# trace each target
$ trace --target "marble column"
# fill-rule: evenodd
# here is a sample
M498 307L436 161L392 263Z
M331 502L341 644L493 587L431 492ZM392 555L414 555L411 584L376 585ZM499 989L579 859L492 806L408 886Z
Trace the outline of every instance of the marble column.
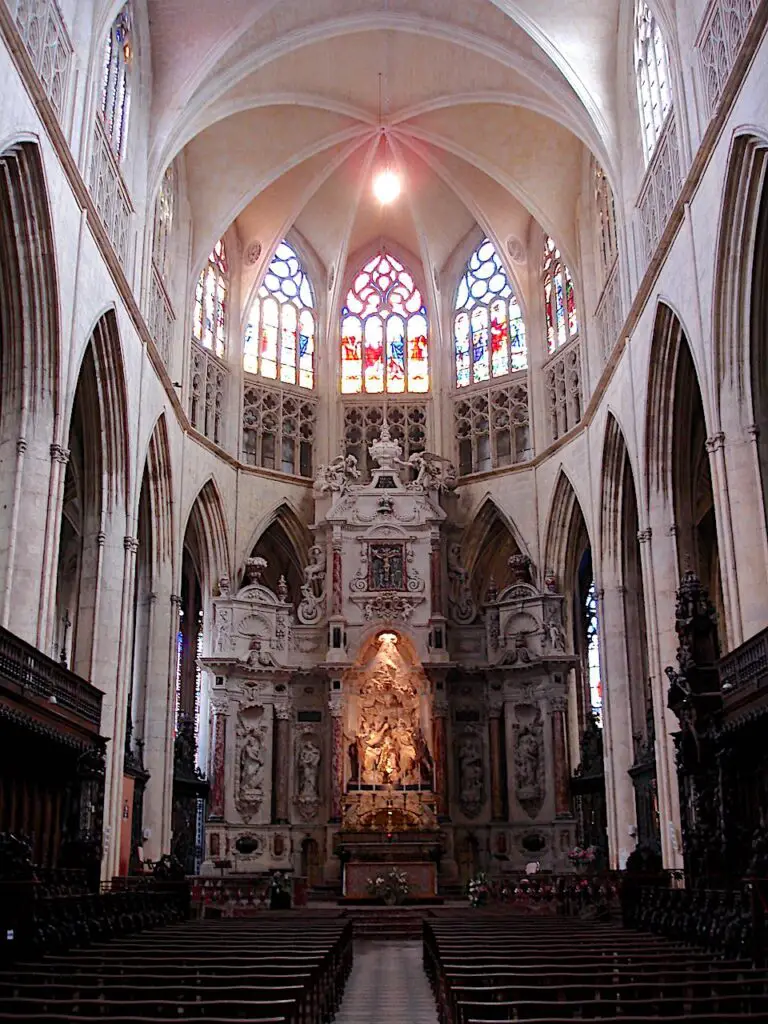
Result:
M569 817L571 814L569 788L569 768L565 737L565 718L566 702L564 697L552 698L551 705L554 769L555 805L555 817Z
M342 613L343 596L342 591L342 557L341 542L334 539L332 551L332 616L340 616Z
M448 710L446 702L435 700L434 706L433 729L434 763L434 782L436 798L436 810L439 818L448 818L449 812L446 737L446 721Z
M286 705L275 705L276 725L275 737L276 749L276 755L273 760L274 769L273 790L275 794L275 817L277 823L288 823L290 814L290 786L291 768L290 747L292 709Z
M210 777L211 781L209 815L210 819L223 819L225 815L225 777L227 716L223 708L214 706L211 745L212 752Z
M496 703L490 705L489 730L490 760L491 794L492 820L497 821L503 820L504 816L502 752L501 735L501 715L503 711L503 703Z
M343 709L340 690L332 690L329 700L329 708L331 715L332 731L331 770L331 821L337 823L341 821L342 813L342 803L344 784L344 757L343 742L344 736L343 717Z
M442 588L441 538L439 536L431 538L430 565L431 605L432 615L444 615Z

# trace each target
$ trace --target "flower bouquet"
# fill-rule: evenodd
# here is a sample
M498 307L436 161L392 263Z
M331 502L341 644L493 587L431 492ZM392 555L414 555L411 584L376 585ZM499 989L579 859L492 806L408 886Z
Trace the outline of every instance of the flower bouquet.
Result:
M491 894L491 883L488 875L484 872L479 872L477 876L469 881L468 886L467 893L470 906L477 908L486 905L489 901Z
M388 905L394 905L402 903L407 897L411 889L407 873L394 867L386 874L367 879L367 890L369 895L382 899Z
M595 846L582 847L576 846L568 852L568 858L575 867L583 870L593 865L596 859L597 849Z

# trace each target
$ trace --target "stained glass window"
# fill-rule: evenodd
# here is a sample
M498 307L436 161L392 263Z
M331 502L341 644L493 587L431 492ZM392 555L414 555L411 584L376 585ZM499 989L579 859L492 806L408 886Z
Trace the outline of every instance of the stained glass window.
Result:
M588 681L591 710L598 726L602 727L603 694L602 689L599 649L599 627L597 594L594 581L592 581L587 594L584 605L584 615L586 630L586 646Z
M173 163L166 169L155 204L153 243L153 260L157 271L166 283L168 279L169 263L169 242L173 227L175 214L177 181L175 166Z
M101 112L107 136L118 159L122 159L125 154L130 103L130 75L133 58L133 45L130 4L126 4L117 16L110 29L105 45L102 76L101 103Z
M578 320L573 285L570 274L553 239L548 237L545 244L544 261L544 291L548 350L551 354L560 346L578 335Z
M653 153L672 102L667 49L658 22L644 0L637 0L635 7L635 35L634 48L635 74L645 159L647 163Z
M228 303L228 288L229 282L227 261L223 240L219 240L210 255L199 277L196 290L193 329L194 338L206 348L212 351L221 359L224 355L226 344L226 319Z
M363 267L354 280L341 313L341 393L424 393L429 390L428 327L426 312L420 292L411 275L397 259L385 251L381 251Z
M244 338L244 369L248 372L270 379L311 389L314 385L315 325L315 300L309 279L295 250L288 242L282 241L277 247L252 306Z
M468 261L457 291L454 322L454 347L457 388L528 368L525 328L521 309L495 247L489 239L484 238Z

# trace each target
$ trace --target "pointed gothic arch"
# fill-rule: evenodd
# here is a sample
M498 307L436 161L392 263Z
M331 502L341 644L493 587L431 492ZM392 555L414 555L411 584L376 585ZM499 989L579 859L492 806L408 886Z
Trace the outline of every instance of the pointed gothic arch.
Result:
M165 413L161 413L156 422L148 445L144 473L148 484L151 516L154 527L152 542L153 554L153 564L156 572L162 562L174 562L174 507L170 449L167 422Z
M130 491L130 467L127 398L121 349L114 310L109 310L97 320L83 355L70 414L67 449L69 456L65 477L58 555L56 618L54 625L55 653L86 678L90 678L96 625L97 603L96 596L101 585L101 551L108 522L117 508L128 503ZM69 651L65 650L69 636Z
M298 600L299 590L303 580L303 568L309 563L309 550L312 544L311 534L293 507L285 500L272 509L259 525L249 545L249 555L264 557L268 563L262 578L265 586L274 591L281 576L285 576L290 600Z
M43 415L46 405L51 407L48 429L51 433L58 413L59 325L59 306L53 232L42 158L37 142L20 141L0 154L0 280L3 296L0 312L0 426L3 436L25 429L19 421L22 408L35 417Z
M646 483L648 504L662 497L670 507L677 549L678 576L687 569L693 569L707 588L718 613L719 622L725 623L718 540L718 530L708 445L709 431L703 391L683 325L675 312L666 303L659 303L650 356L650 373L646 419Z
M554 573L559 589L565 596L564 612L566 633L570 647L580 656L581 662L575 682L576 709L580 732L585 728L590 710L598 707L599 694L590 690L590 656L595 655L597 638L596 591L591 538L577 493L565 470L560 467L551 502L545 545L545 568ZM587 613L592 607L594 621L590 620ZM593 690L597 685L597 679L593 678Z
M768 262L768 230L765 213L768 177L768 135L750 132L736 135L732 141L723 191L717 245L712 329L717 379L717 408L731 390L737 397L739 408L743 408L749 422L757 422L755 397L750 388L750 370L754 376L758 354L751 342L761 322L760 309L753 304L754 283L765 275ZM763 305L763 323L768 312Z
M199 578L200 587L205 587L209 596L221 576L230 574L230 557L227 522L224 503L218 486L214 478L210 477L198 492L188 514L183 542L184 548L190 555Z
M490 494L486 495L472 514L462 536L462 557L464 565L469 572L475 598L479 603L484 600L492 579L499 591L512 582L512 574L507 561L514 554L528 554L525 544L515 524Z

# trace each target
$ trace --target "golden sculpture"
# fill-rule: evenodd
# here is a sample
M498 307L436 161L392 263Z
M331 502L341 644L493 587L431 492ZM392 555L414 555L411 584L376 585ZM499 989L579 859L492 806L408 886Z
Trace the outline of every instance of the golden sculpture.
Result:
M421 718L428 722L427 683L420 665L412 663L399 651L397 634L385 633L379 635L374 656L353 670L350 690L357 695L349 722L347 788L344 819L347 828L391 829L396 816L398 828L434 827L434 811L431 804L433 762Z

